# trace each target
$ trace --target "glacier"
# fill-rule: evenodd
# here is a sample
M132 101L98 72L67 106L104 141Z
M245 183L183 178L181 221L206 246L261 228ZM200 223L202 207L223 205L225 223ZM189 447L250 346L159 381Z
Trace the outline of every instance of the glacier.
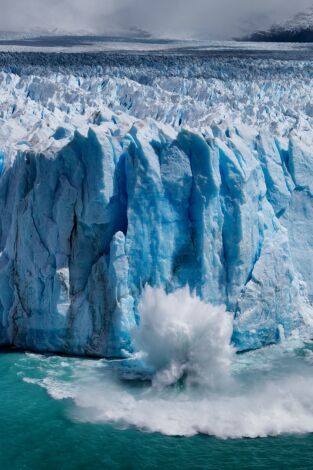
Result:
M234 318L232 341L238 351L254 349L278 342L293 334L311 334L313 322L313 107L312 62L298 61L172 57L126 56L87 64L59 64L47 67L45 56L38 55L42 62L25 53L22 65L11 63L1 64L0 77L0 347L14 346L35 351L116 358L123 357L134 350L131 332L140 321L138 306L145 286L161 288L170 293L185 287L206 303L218 306L224 305Z

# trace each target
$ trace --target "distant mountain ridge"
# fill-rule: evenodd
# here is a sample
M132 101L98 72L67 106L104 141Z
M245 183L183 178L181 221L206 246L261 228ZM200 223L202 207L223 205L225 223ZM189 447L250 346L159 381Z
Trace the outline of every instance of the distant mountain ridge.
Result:
M300 43L313 42L313 7L304 12L298 14L289 20L283 23L274 25L267 30L259 31L246 36L242 39L247 41L270 42L296 42Z

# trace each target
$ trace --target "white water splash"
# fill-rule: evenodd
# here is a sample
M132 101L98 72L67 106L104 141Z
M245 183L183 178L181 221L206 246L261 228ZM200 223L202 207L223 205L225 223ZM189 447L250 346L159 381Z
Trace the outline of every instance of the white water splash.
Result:
M151 384L122 380L116 370L128 369L137 371L141 363L137 358L119 362L97 361L58 358L30 357L25 358L27 365L22 367L23 379L44 387L54 399L71 398L75 406L71 411L71 419L96 423L111 423L120 427L134 426L142 430L174 436L191 436L201 433L225 438L258 437L273 436L285 433L302 433L313 432L313 348L311 344L304 344L298 339L291 339L282 344L240 355L235 355L230 345L232 319L222 307L216 308L204 304L184 289L168 296L162 290L145 289L140 305L141 324L134 336L142 357L156 370ZM29 376L32 368L37 380L31 381Z
M143 356L156 372L152 384L163 386L174 384L185 375L189 383L206 385L215 388L222 385L228 376L234 352L230 344L233 327L233 317L227 313L225 307L216 307L206 304L197 297L190 294L189 288L183 288L167 295L163 289L154 289L146 286L139 304L140 325L133 333L135 344L138 350L143 352Z

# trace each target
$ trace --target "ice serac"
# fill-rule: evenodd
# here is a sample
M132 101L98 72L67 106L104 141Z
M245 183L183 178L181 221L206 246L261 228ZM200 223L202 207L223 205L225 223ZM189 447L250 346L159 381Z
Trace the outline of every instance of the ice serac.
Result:
M183 78L169 66L167 79L152 67L109 70L105 79L94 72L81 76L52 72L50 76L1 72L0 147L0 346L17 346L25 349L94 356L121 357L134 350L131 331L140 320L138 305L146 285L174 292L186 286L206 303L225 306L234 316L233 342L238 350L252 349L277 342L296 331L309 331L312 325L313 279L313 130L308 103L298 96L295 83L303 86L303 98L313 89L306 66L300 67L303 78L293 78L293 92L281 85L281 76L297 76L297 66L288 64L278 73L269 65L259 66L260 78L256 79L248 67L246 80L229 64L218 73L214 60L210 77L207 64L182 70ZM266 78L269 72L278 74L269 82ZM287 107L293 99L294 113Z

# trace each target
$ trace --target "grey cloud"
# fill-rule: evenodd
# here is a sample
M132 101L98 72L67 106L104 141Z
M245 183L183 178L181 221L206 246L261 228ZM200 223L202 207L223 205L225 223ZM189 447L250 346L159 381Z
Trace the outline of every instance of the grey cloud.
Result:
M300 0L296 2L283 0L137 0L0 0L0 30L26 31L36 28L65 30L71 32L85 30L98 33L104 33L117 28L124 30L133 27L139 27L155 34L163 34L175 36L206 35L217 38L233 36L251 25L256 28L263 28L277 21L283 20L298 12L312 6L313 0Z

